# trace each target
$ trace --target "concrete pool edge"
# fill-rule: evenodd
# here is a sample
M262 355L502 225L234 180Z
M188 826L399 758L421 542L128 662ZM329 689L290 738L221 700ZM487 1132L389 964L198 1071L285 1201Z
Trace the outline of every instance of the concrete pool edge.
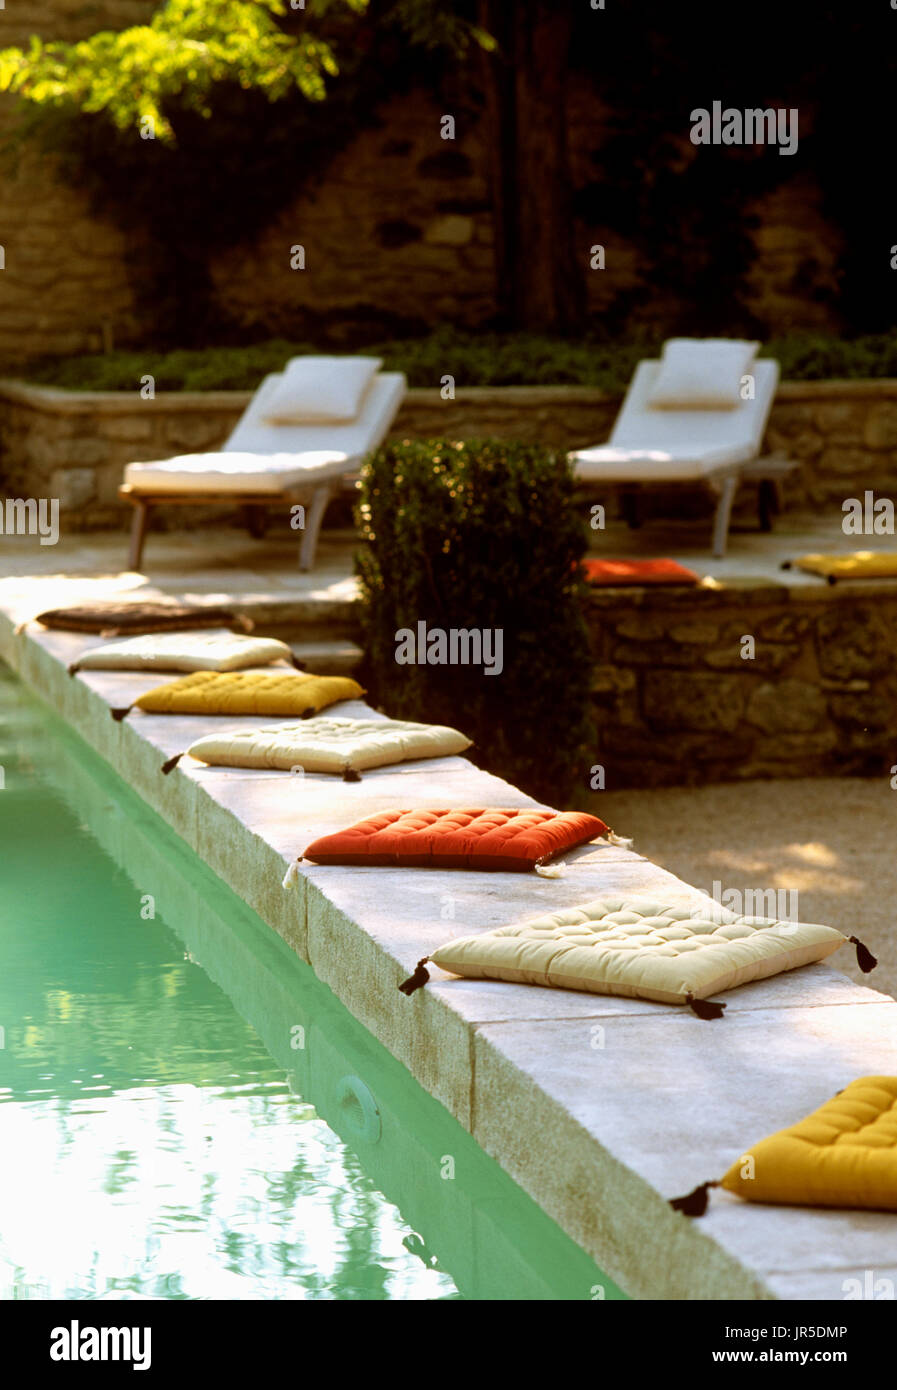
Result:
M675 1175L666 1194L613 1151L612 1135L606 1144L552 1085L553 1074L537 1079L521 1061L520 1039L539 1031L569 1056L571 1031L600 1019L656 1034L659 1021L679 1025L682 1011L651 1005L627 1009L591 996L569 1008L542 998L546 991L529 991L531 1008L490 1017L489 999L484 997L484 1018L469 1018L461 997L438 985L406 1002L394 988L409 959L400 924L395 942L385 939L370 909L371 926L350 906L365 898L346 877L313 868L302 876L297 893L285 894L279 885L286 857L259 828L253 829L195 779L178 772L166 780L159 775L160 747L147 736L159 721L140 718L117 725L109 717L107 700L84 681L68 678L63 660L49 648L74 634L47 634L33 629L14 637L11 619L0 612L0 653L27 684L34 688L318 975L372 1034L380 1040L571 1237L630 1295L643 1298L722 1299L777 1297L763 1260L740 1250L738 1234L721 1243L706 1224L688 1222L669 1208L666 1198L677 1190ZM874 1002L897 1022L897 1004L853 985L832 1001L824 993L835 973L816 966L801 990L765 991L751 998L786 1028L814 1004L833 1001L842 1010ZM615 852L601 859L601 870L635 873L648 886L673 880L637 856ZM824 1249L810 1250L791 1277L807 1277L832 1265ZM459 785L498 781L472 769L459 772ZM584 866L582 891L596 897L595 878ZM712 1149L698 1177L717 1176ZM740 1207L746 1221L757 1225L761 1209ZM821 1214L816 1225L822 1248L828 1229ZM388 893L389 878L372 885L379 898ZM424 936L420 955L436 942ZM516 791L514 805L528 801Z

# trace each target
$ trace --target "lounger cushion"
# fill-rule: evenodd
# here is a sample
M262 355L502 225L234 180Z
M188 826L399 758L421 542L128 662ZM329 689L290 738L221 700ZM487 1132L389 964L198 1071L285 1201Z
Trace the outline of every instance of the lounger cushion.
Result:
M317 863L523 871L540 867L568 850L607 834L608 827L598 818L582 812L563 812L535 809L458 809L391 811L380 813L337 833L320 838L306 849L304 857Z
M581 563L586 581L597 586L610 587L649 585L693 585L700 582L696 573L670 559L621 560L601 559L586 559Z
M896 1211L897 1207L897 1076L866 1076L852 1081L847 1087L807 1117L756 1144L734 1163L722 1180L721 1186L745 1199L766 1203Z
M784 568L794 568L826 578L832 581L855 579L890 578L897 577L897 552L879 552L862 551L849 554L808 554L788 563Z
M346 454L333 450L321 450L295 454L287 453L259 454L244 452L222 452L184 455L153 462L128 464L125 470L125 481L141 492L180 493L200 490L223 493L241 493L276 494L303 486L316 485L339 476L346 471Z
M308 356L293 358L288 362L276 389L267 404L266 422L276 425L337 424L356 419L360 413L362 402L383 359L371 357Z
M162 602L129 602L115 599L43 611L35 620L49 628L91 633L109 637L124 633L143 633L191 630L236 624L252 626L229 609Z
M300 716L313 714L339 701L360 698L365 692L355 680L340 676L323 676L302 672L222 672L200 671L154 688L134 703L146 713L230 715Z
M406 383L402 373L380 373L374 377L356 419L333 425L270 425L264 417L282 374L272 374L263 381L221 451L145 463L129 464L124 478L136 494L207 493L279 494L312 491L358 468L363 457L382 443L405 393Z
M778 364L772 359L757 359L751 369L755 385L755 399L742 401L734 409L708 410L651 409L647 401L660 365L655 361L640 362L607 445L576 451L570 456L578 480L609 483L700 482L710 475L731 470L758 457L778 379Z
M453 974L683 1004L688 994L697 999L824 958L845 942L844 935L830 927L738 916L718 905L704 913L661 900L636 897L603 899L474 936L466 936L446 944L430 956L433 962Z
M670 339L664 344L660 366L648 398L648 405L654 409L691 409L732 410L741 402L742 379L749 371L759 346L757 342L721 339Z
M615 481L654 482L692 480L697 481L732 467L738 462L746 461L753 455L737 456L737 451L726 445L702 445L696 442L678 445L671 442L666 448L660 449L614 447L610 445L580 451L575 455L577 476L581 479Z
M161 634L137 637L91 649L83 653L69 669L73 671L83 669L125 670L202 671L229 671L254 666L262 666L278 661L292 662L292 652L286 643L273 639L227 633L203 633L190 634Z
M470 740L458 731L449 727L391 720L367 720L321 717L312 721L282 724L263 729L232 731L204 736L189 747L190 756L213 765L290 770L298 766L309 772L343 774L350 770L361 771L411 760L458 755L470 746Z

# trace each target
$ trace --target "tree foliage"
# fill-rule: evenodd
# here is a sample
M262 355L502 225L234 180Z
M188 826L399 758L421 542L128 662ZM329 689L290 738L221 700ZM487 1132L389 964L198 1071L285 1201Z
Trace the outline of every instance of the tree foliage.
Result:
M288 0L166 0L148 24L98 33L74 44L32 38L27 49L13 48L0 52L0 90L12 92L39 106L73 105L86 114L104 112L119 129L128 130L150 121L156 137L170 142L176 135L165 108L171 100L208 118L212 115L211 91L219 84L237 82L243 89L256 89L275 102L297 91L310 101L321 101L327 94L326 80L340 71L333 45L313 29L312 22L340 9L362 17L369 9L369 0L312 0L295 6ZM472 45L491 46L491 38L457 8L431 0L398 0L382 15L383 24L399 26L412 43L431 49L444 48L462 56Z
M164 107L170 98L208 118L211 114L210 94L217 83L230 82L261 91L273 102L297 89L310 101L322 100L326 94L326 79L339 71L332 45L312 32L302 11L292 10L287 0L167 0L147 24L116 31L102 31L76 43L48 42L33 36L27 49L9 49L0 53L0 90L11 91L38 105L74 105L85 113L104 112L122 131L151 120L157 138L172 140L174 133ZM369 0L312 0L306 16L319 17L338 6L363 15ZM296 15L306 22L294 33L283 22Z

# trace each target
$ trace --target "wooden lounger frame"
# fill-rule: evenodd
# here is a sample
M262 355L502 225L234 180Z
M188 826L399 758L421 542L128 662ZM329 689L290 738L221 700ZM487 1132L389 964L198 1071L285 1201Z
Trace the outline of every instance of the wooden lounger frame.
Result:
M273 507L289 507L300 505L306 508L299 554L300 571L309 571L314 563L318 538L325 513L330 500L345 486L354 488L357 474L336 476L314 487L296 488L279 492L195 491L142 491L127 483L118 488L119 497L132 504L135 509L131 527L128 565L131 570L139 571L152 508L164 506L212 506L243 507L246 511L248 529L253 536L263 537L266 529L266 511Z
M708 474L702 478L664 480L656 478L648 480L627 482L617 479L604 484L596 480L580 481L577 485L592 494L610 486L620 494L623 516L630 527L637 528L640 523L638 497L641 491L663 487L710 488L717 500L713 523L712 552L715 558L723 558L726 552L731 512L738 486L743 481L758 482L758 518L761 530L770 532L774 515L782 510L782 481L799 466L799 462L781 453L773 453Z

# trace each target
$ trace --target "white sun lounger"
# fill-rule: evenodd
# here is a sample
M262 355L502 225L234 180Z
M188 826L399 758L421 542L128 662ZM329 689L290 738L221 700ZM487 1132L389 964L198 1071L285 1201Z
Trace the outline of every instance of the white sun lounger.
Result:
M705 486L718 497L713 529L713 554L721 558L725 553L731 509L739 482L746 476L774 480L797 465L777 455L761 460L760 451L779 377L778 363L771 359L757 359L752 366L756 396L730 409L655 409L646 403L661 363L648 359L639 364L607 445L572 452L569 456L577 479L591 488L602 485L642 487L678 484Z
M151 507L161 505L204 505L239 502L250 508L253 518L273 503L307 507L299 557L301 570L312 568L320 528L328 504L343 480L357 471L363 458L384 440L405 394L406 380L402 373L380 373L374 378L357 419L338 425L269 425L264 420L268 402L282 375L267 376L220 451L127 465L119 495L134 505L129 561L130 569L139 569Z

